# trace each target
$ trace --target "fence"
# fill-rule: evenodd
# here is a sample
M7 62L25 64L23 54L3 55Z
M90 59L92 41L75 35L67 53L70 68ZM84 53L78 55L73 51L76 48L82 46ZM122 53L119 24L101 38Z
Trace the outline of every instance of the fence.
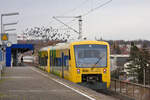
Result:
M117 92L115 93L120 93L121 94L132 98L136 100L150 100L150 86L148 87L149 86L145 86L133 83L120 81L115 79L112 79L111 82L111 89L110 87L111 90Z

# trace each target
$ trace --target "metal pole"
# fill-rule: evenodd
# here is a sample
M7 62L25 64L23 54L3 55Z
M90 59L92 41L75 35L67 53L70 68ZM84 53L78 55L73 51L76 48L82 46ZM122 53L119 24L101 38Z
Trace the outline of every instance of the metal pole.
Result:
M146 74L145 73L145 68L143 69L144 73L143 71L144 75L144 82L143 80L144 86L146 85L145 82L146 81L145 78Z
M1 35L3 31L2 28L3 30L3 24L2 19L3 15L1 13Z
M82 37L82 16L79 16L79 35L78 39L81 39Z
M117 92L117 90L116 87L117 89L116 83L117 85L116 80L115 78L115 92Z
M0 81L1 79L1 75L2 73L1 72L2 70L0 68ZM0 67L1 67L1 66L0 65Z

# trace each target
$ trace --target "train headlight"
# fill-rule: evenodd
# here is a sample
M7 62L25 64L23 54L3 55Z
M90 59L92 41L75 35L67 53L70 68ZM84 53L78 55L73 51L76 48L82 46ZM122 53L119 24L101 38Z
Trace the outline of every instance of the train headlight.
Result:
M107 71L108 70L104 68L103 72L106 73Z
M80 74L80 69L77 69L77 73Z

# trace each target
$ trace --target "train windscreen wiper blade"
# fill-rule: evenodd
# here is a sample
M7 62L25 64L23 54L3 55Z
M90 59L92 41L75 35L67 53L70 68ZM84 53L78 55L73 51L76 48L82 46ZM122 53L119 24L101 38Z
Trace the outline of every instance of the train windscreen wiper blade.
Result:
M92 68L96 67L96 66L100 61L102 58L103 57L99 57L97 61L96 61L92 67Z

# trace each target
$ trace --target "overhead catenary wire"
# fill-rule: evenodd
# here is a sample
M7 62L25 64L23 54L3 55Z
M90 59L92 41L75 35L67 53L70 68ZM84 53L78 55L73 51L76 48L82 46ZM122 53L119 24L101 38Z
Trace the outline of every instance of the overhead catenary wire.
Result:
M86 13L85 13L80 16L85 16L100 8L110 3L111 2L113 1L111 0L110 0L106 2L102 4L101 4L98 6L94 8L93 8Z
M98 6L97 6L93 8L93 7L90 10L83 14L80 14L82 18L83 16L87 16L89 14L93 12L96 10L110 3L110 2L112 2L112 0L110 0L102 4L100 4L98 3ZM59 17L59 16L53 17L53 18L59 22L64 25L63 26L65 26L74 31L74 32L76 32L76 33L80 33L80 31L79 32L72 28L72 27L66 24L72 23L73 21L75 21L76 19L74 19L68 22L68 23L65 23L64 22L58 19L57 18L63 18L63 16ZM70 16L70 17L69 16L67 17L67 16L64 16L64 18L73 18L73 16ZM74 9L70 10L72 12L78 9L78 8L74 8ZM85 0L84 2L88 1L88 0ZM58 27L61 28L62 26ZM98 0L98 1L101 1L101 0ZM68 11L68 13L71 13ZM82 6L81 4L80 6ZM84 5L84 4L82 3ZM56 18L56 17L58 17Z
M106 2L102 4L101 4L98 6L89 10L89 11L83 14L80 14L82 17L87 15L100 8L110 3L111 2L113 1L111 0L110 0ZM76 20L77 19L74 19L72 20L65 24L68 24ZM97 0L100 1L102 0ZM86 1L87 1L88 0L86 0ZM60 25L60 27L61 27L61 26Z
M65 24L70 24L77 20L78 19L74 19L70 21ZM64 26L65 25L62 25L57 28L60 28Z
M57 17L66 15L75 11L81 7L82 6L86 4L89 0L84 0L83 2L76 7L70 10L65 12L62 14L58 16ZM70 21L65 24L69 24L76 20L77 19L74 19ZM54 22L53 19L53 18L50 19L53 21L50 21L50 25L51 24ZM59 28L64 26L65 25L61 26L63 25L59 26ZM97 0L99 1L101 0Z
M74 8L60 15L62 16L66 15L75 11L87 3L89 0L84 0L81 4Z
M54 19L66 26L72 30L77 33L80 33L68 25L62 22L62 21L55 17L53 17Z
M101 4L94 8L92 8L87 12L83 14L81 14L82 18L84 16L86 16L96 10L110 3L111 2L113 1L111 0L110 0L106 2L102 4ZM77 19L74 19L72 20L65 24L69 24L76 20ZM59 28L63 27L64 26L60 26ZM63 18L63 16L60 17ZM102 0L97 0L100 1ZM67 17L70 18L72 17ZM88 0L84 0L86 1ZM58 17L59 17L59 16L58 15ZM66 16L65 17L66 19Z
M94 11L104 6L112 1L113 0L110 0L106 2L102 4L101 4L98 6L94 8L92 8L87 12L83 14L79 14L82 16L85 16ZM62 14L60 15L63 16L66 14L67 16L67 14L75 11L81 7L82 6L86 4L89 0L84 0L80 5ZM77 19L74 19L70 21L65 24L69 24L76 20ZM54 18L50 19L52 20L50 23L51 25L54 21L52 19ZM101 0L97 0L98 3L100 3L98 1L103 1ZM60 26L58 27L62 27L64 26ZM62 17L61 16L61 18L62 18Z
M82 6L86 4L89 0L85 0L76 7L72 9L61 14L58 16L64 16L75 11L81 7ZM53 17L49 20L51 20L49 24L52 24L54 22ZM70 22L77 20L75 19L72 20L67 23L72 23Z

